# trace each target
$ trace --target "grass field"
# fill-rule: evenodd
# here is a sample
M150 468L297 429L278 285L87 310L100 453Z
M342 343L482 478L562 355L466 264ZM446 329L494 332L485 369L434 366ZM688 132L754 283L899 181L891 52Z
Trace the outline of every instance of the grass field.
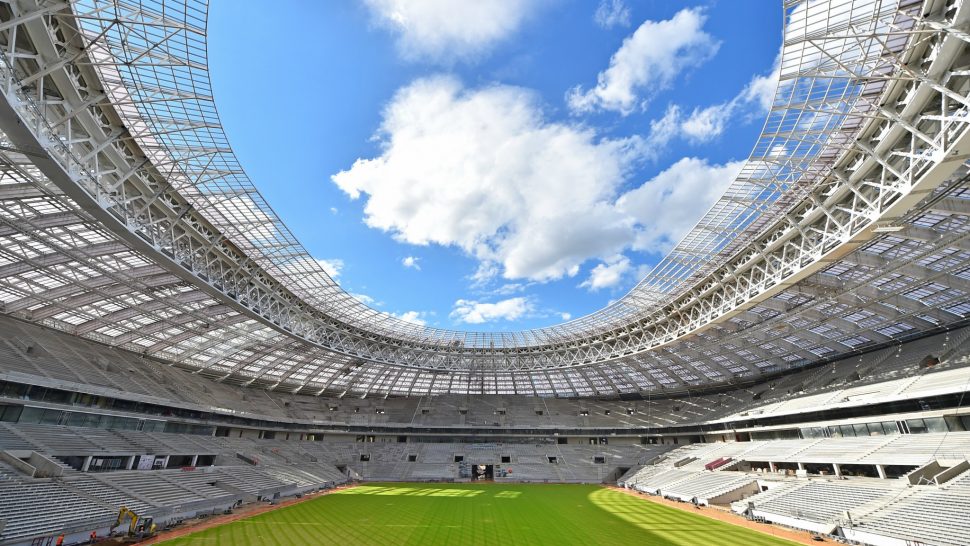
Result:
M388 544L554 544L567 545L624 544L694 546L698 545L789 546L793 544L767 535L654 503L599 486L568 485L453 484L381 484L373 483L349 489L165 542L169 545L231 546L337 544L343 545Z

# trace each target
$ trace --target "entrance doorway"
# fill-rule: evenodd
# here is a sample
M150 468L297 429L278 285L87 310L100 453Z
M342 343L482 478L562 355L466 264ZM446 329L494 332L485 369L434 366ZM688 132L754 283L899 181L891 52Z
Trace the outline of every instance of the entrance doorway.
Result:
M494 465L488 464L477 464L473 466L473 474L472 479L475 481L492 481L494 478Z

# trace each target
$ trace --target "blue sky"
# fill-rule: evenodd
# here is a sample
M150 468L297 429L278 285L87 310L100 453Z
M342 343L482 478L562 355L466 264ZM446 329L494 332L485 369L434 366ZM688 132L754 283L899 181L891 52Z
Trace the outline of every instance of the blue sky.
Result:
M775 83L774 65L781 41L782 10L777 0L677 3L657 0L394 0L274 1L271 10L255 0L213 0L209 20L209 56L216 101L232 146L260 191L316 259L324 261L344 288L381 310L437 327L490 331L539 327L592 312L628 291L701 216L734 175L759 134Z

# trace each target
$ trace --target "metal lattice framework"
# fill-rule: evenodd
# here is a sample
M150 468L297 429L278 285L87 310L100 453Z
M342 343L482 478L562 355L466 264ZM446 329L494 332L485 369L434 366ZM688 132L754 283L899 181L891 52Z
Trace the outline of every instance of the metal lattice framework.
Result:
M312 394L508 393L581 396L688 389L778 371L955 324L970 316L970 199L964 166L970 147L966 21L970 16L961 1L840 0L785 3L786 29L779 87L762 134L739 177L682 242L632 292L598 313L550 328L504 333L455 332L414 325L364 306L332 281L268 206L239 165L222 130L209 83L205 50L205 3L198 0L19 0L0 4L0 84L5 99L0 107L0 300L6 313L158 358L224 381Z

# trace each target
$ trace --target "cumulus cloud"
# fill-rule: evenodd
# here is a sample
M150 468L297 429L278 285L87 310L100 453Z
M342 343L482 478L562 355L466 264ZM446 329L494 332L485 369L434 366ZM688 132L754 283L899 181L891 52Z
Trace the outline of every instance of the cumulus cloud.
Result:
M747 102L752 102L758 104L762 111L768 111L772 105L776 89L778 85L780 74L780 54L775 61L773 69L770 73L762 75L755 75L742 92L741 99Z
M360 293L351 293L350 295L362 303L369 306L373 306L378 304L374 298L368 295Z
M424 326L428 323L425 318L428 313L417 311L408 311L398 314L394 314L392 315L403 321L423 326Z
M634 249L649 252L667 252L690 230L737 176L743 165L743 161L730 162L723 165L711 164L704 159L683 158L643 185L621 196L617 202L617 208L639 220L638 227L633 245Z
M691 142L706 142L720 136L723 132L734 110L733 103L725 105L715 105L704 108L696 108L683 121L681 125L685 137Z
M406 256L402 261L402 265L406 268L411 268L420 271L421 269L419 263L419 258L412 256Z
M560 315L561 320L565 321L569 321L572 317L571 313L567 312L561 312Z
M419 80L399 91L387 107L378 135L383 150L377 158L357 160L352 167L331 177L336 185L354 199L366 194L365 221L368 226L390 232L396 239L410 244L456 246L480 261L475 283L483 283L501 273L505 278L544 281L577 275L580 265L591 256L612 256L630 241L634 220L617 212L613 204L617 190L642 155L642 139L611 140L599 138L593 130L583 126L545 121L535 94L522 88L498 85L473 90L446 76Z
M364 223L408 244L452 246L478 260L478 268L470 278L484 300L506 297L506 308L519 301L519 309L530 303L525 297L511 298L529 284L576 276L587 260L599 260L581 285L593 291L616 286L640 272L622 253L630 249L652 253L667 252L700 219L740 170L742 161L718 165L699 158L684 158L651 179L623 193L633 166L671 138L707 138L719 122L701 115L685 115L675 108L653 123L647 138L616 140L599 138L594 131L582 125L547 121L534 95L526 89L497 85L470 90L451 77L421 79L400 90L386 108L378 136L382 152L372 159L360 158L350 168L334 175L332 181L352 198L364 198ZM480 301L462 300L454 315L477 320L491 315L479 310ZM525 282L495 282L498 277ZM419 264L403 259L402 266Z
M651 122L650 140L656 150L665 146L674 139L682 139L694 144L707 142L713 140L722 134L736 109L732 101L703 108L697 108L686 114L680 106L675 104L669 105L662 117Z
M719 137L724 132L732 118L745 114L749 116L762 115L770 109L779 77L777 60L773 69L769 74L756 74L744 88L733 98L725 102L705 107L698 107L687 113L679 106L675 104L669 105L663 116L652 122L649 138L650 148L654 150L661 148L675 138L681 138L693 144L706 143Z
M317 259L316 262L332 279L337 280L339 277L345 265L342 259Z
M450 317L454 320L470 324L478 324L503 320L512 321L517 319L528 313L533 311L534 307L530 300L525 297L515 297L491 303L460 299L456 301Z
M365 4L378 24L396 33L398 50L405 59L441 62L466 61L488 52L493 47L519 29L525 19L534 12L540 2L536 0L477 0L469 2L450 0L363 0Z
M567 92L567 101L571 110L577 113L594 111L599 109L619 112L625 115L645 106L654 95L671 85L675 78L683 71L698 65L712 57L718 49L720 43L702 29L707 17L701 8L681 10L669 20L655 21L647 20L630 36L623 43L610 59L609 67L598 75L597 84L590 89L584 90L578 86Z
M492 291L491 293L495 295L509 295L522 292L527 288L527 285L522 283L505 283Z
M607 261L596 266L592 269L588 278L580 286L586 288L591 291L597 291L601 289L613 287L619 284L627 273L632 269L631 263L628 257L622 255L618 255L611 258Z
M618 26L627 27L630 25L630 9L623 0L601 0L594 15L594 22L601 27L608 29Z
M668 108L664 115L660 118L651 121L648 136L649 147L655 155L661 150L672 140L680 136L682 132L680 112L679 108Z

